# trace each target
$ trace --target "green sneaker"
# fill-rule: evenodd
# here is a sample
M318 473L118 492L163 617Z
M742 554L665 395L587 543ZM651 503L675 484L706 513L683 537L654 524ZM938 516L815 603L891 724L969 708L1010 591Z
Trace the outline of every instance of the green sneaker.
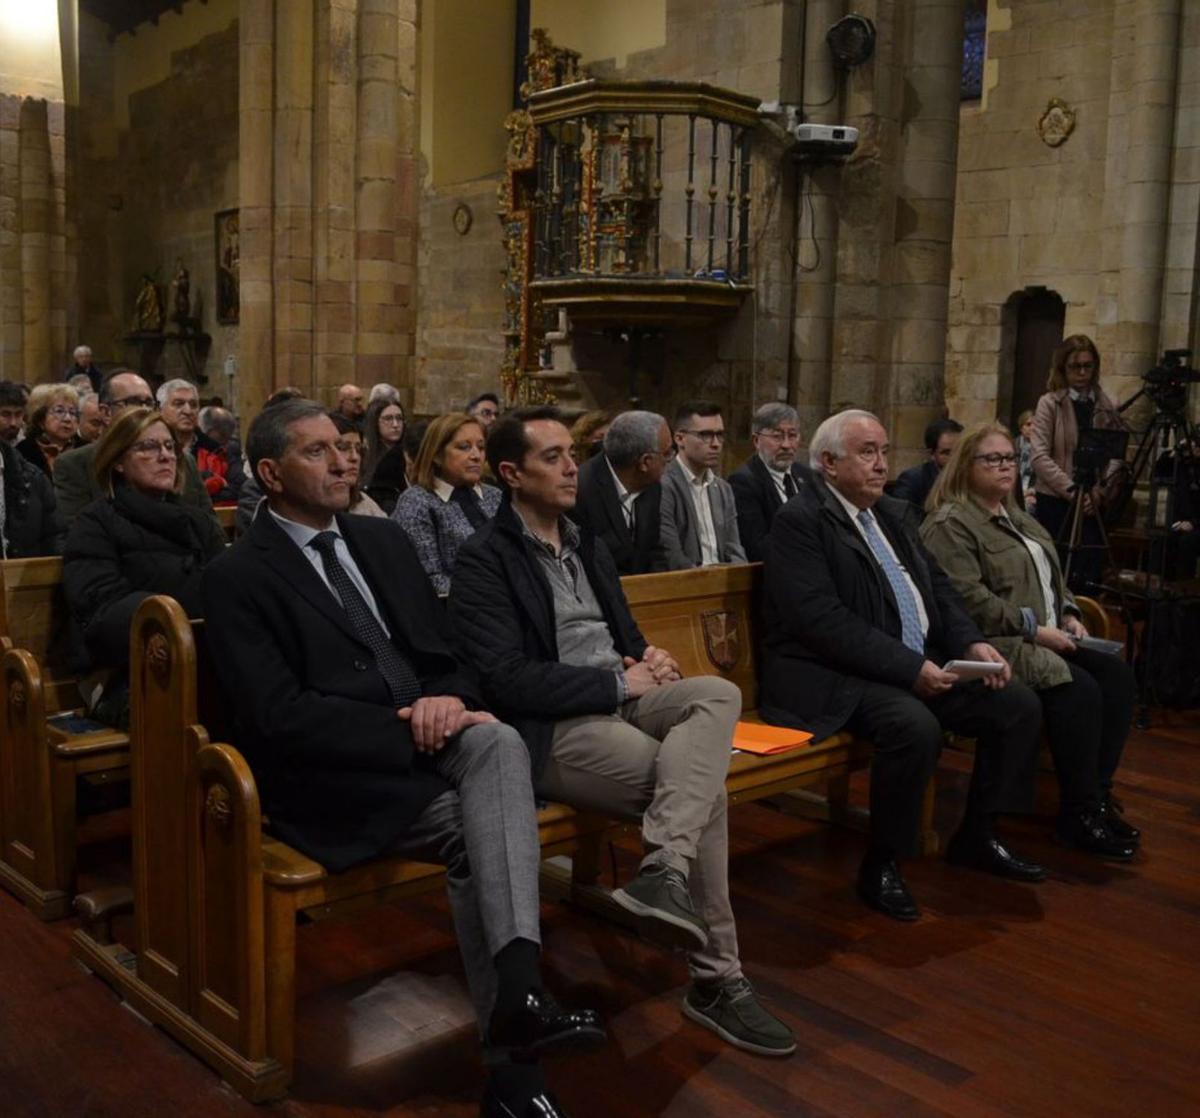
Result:
M636 916L638 931L647 939L664 947L700 950L707 944L708 930L703 918L695 912L688 889L686 877L677 870L661 865L652 865L642 869L625 887L613 890L612 899L619 905Z
M764 1009L747 978L739 977L714 986L704 987L694 984L689 990L682 1004L682 1010L685 1016L714 1032L728 1043L743 1050L766 1056L789 1056L796 1050L796 1043L789 1027Z

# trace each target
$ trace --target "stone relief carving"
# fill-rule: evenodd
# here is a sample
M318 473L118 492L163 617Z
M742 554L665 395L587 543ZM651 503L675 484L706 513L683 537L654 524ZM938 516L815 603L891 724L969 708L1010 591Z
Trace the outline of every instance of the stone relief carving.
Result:
M1038 121L1037 130L1042 141L1049 146L1056 147L1064 143L1075 129L1076 113L1065 101L1057 97L1052 97L1048 103L1046 109Z

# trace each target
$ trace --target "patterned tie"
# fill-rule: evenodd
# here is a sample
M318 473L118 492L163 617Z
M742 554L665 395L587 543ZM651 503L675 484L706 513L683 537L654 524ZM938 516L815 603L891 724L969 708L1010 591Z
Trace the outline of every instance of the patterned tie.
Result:
M797 491L795 480L789 471L785 471L784 484L785 500L789 500L796 495Z
M396 707L409 706L422 695L421 684L410 662L391 642L364 599L337 558L335 552L336 532L324 530L310 541L310 545L320 556L327 576L342 604L354 629L375 657L376 665L387 685Z
M454 489L450 499L461 508L473 529L477 529L487 523L488 518L483 509L482 504L473 487L461 486Z
M902 623L902 639L904 644L918 654L924 654L924 641L917 601L912 588L900 565L883 539L869 509L858 512L858 520L863 526L867 543L889 582L898 607Z

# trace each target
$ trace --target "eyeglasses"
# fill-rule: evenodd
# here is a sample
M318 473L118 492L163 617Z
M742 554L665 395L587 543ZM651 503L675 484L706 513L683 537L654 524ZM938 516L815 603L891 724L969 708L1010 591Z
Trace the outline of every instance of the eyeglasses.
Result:
M1068 362L1066 368L1070 370L1085 371L1093 371L1097 368L1095 361L1090 360L1079 362Z
M55 417L59 419L71 419L78 420L80 414L78 410L64 405L55 405L47 409L47 414Z
M337 450L349 457L361 457L362 452L362 448L360 443L356 441L340 441L335 444Z
M989 453L990 454L978 455L973 456L973 460L981 462L989 469L998 469L1005 466L1013 466L1017 461L1017 455L1013 454Z
M727 436L725 430L716 430L702 431L687 429L677 429L681 433L695 436L705 442L714 444L723 442Z
M136 454L147 457L152 457L165 453L172 457L176 457L177 451L177 445L173 439L160 440L146 439L132 444L130 449Z
M800 431L793 429L766 428L757 433L761 436L765 435L770 438L784 443L789 442L799 443L800 439Z
M380 424L392 426L402 426L405 422L405 417L402 415L381 415L378 420Z
M109 401L108 405L111 412L120 409L128 407L144 407L154 409L156 408L156 401L153 397L133 396Z
M665 451L657 450L647 453L659 456L663 461L668 462L675 458L679 450L674 444Z

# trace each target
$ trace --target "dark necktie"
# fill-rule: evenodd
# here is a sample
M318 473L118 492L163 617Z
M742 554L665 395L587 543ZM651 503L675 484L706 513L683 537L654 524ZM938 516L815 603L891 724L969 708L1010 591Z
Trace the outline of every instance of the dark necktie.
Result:
M473 487L460 486L455 488L452 493L451 500L459 506L465 514L473 529L478 529L486 523L488 518L482 507L481 502Z
M922 630L919 609L915 593L898 560L894 557L886 544L871 512L864 509L858 513L858 518L864 529L865 539L889 583L898 608L902 624L902 642L913 651L923 655L925 642Z
M326 575L341 601L353 628L374 655L377 667L386 682L396 707L410 706L422 693L420 682L410 662L391 642L359 591L337 558L335 551L336 532L324 531L314 537L309 543L320 555Z
M790 470L785 472L784 479L784 484L785 500L789 500L796 495L797 491L795 480Z

